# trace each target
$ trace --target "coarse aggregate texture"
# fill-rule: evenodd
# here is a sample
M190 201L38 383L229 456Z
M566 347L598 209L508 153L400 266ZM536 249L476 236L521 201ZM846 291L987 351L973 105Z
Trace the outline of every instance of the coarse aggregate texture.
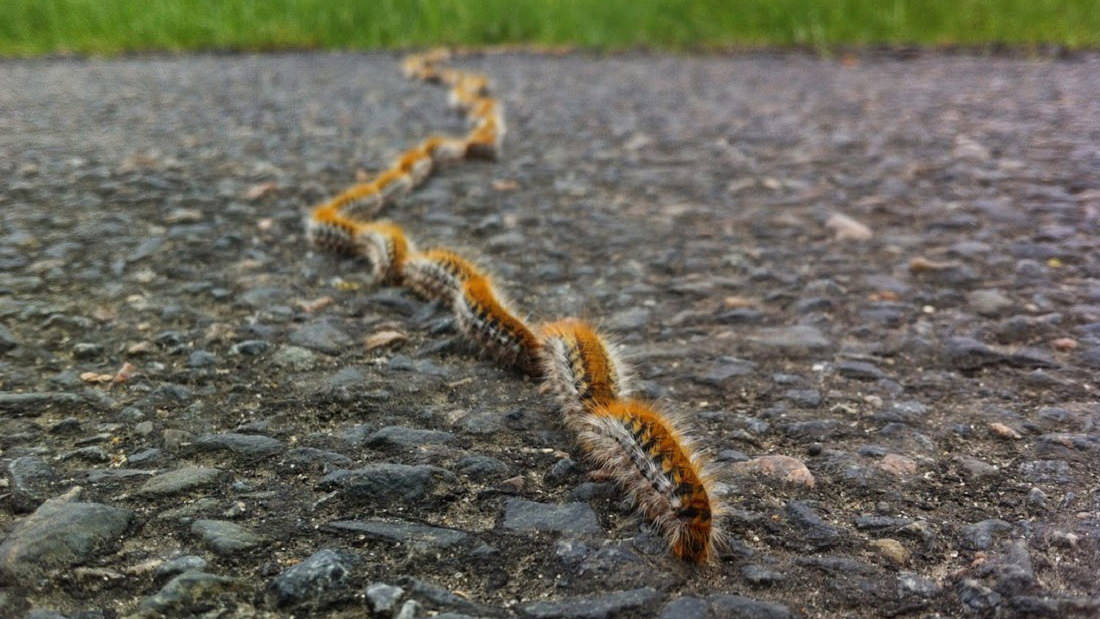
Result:
M20 553L0 557L0 617L47 610L180 615L201 612L354 616L447 612L471 616L1092 616L1100 611L1100 398L1100 56L1085 54L1059 61L919 54L907 59L870 55L834 61L795 54L724 56L494 54L457 63L490 75L509 117L502 161L449 167L385 212L421 243L453 246L493 273L510 298L536 320L579 314L615 337L636 375L639 393L681 415L716 458L731 544L714 567L698 568L673 559L607 481L589 476L551 398L535 382L470 353L445 309L394 288L370 288L365 266L312 251L301 226L306 209L430 133L463 131L438 89L403 79L390 53L2 61L0 76L0 546ZM60 547L68 518L94 541ZM119 384L93 382L126 364L136 368ZM26 556L60 557L22 575ZM52 515L75 495L79 514Z

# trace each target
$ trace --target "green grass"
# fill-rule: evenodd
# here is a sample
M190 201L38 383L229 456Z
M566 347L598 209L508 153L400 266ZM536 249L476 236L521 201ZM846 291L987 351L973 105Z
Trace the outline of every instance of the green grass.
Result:
M1075 49L1100 47L1100 0L455 0L0 0L0 55L30 55L46 53L112 53L153 50L266 50L292 48L388 48L451 44L477 45L524 43L610 48L640 46L672 48L807 46L821 48L874 44L983 46L995 44L1026 46L1053 44Z

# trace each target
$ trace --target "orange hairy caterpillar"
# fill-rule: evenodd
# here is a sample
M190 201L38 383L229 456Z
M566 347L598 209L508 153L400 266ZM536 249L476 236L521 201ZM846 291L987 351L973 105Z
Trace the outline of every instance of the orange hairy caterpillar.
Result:
M588 325L576 319L566 319L541 326L539 330L545 384L552 390L562 410L566 425L575 430L579 416L586 410L599 405L606 405L623 395L624 369L613 347Z
M595 407L583 419L578 441L586 454L624 489L639 512L655 524L665 537L673 554L683 559L700 564L714 559L721 537L715 522L722 512L721 506L715 499L709 474L704 471L702 456L693 450L690 443L667 417L637 400L615 400L608 404Z
M571 318L542 325L535 334L498 296L489 278L460 255L443 248L416 251L399 227L391 223L368 221L386 202L420 185L442 164L462 159L499 157L506 129L501 103L489 95L489 83L486 77L435 66L451 56L444 50L408 57L401 66L407 76L450 86L451 104L464 110L470 127L465 137L431 136L401 154L389 169L316 207L307 221L308 236L317 246L367 259L375 282L387 281L403 285L422 297L448 303L462 332L479 347L507 365L543 379L560 404L565 427L577 434L579 445L589 459L621 486L640 513L661 531L674 555L697 564L713 559L721 537L715 524L722 512L700 455L670 418L642 402L626 399L626 368L617 357L615 348L587 324Z
M444 249L435 248L408 256L403 267L403 280L405 285L419 295L430 300L442 300L452 304L464 284L471 279L484 276L473 265L454 252Z
M515 366L526 374L539 375L538 353L539 343L532 331L501 302L486 276L472 277L462 285L460 294L455 297L454 309L460 329L472 340L493 356L506 364Z
M467 139L466 157L494 160L498 158L503 137L503 128L499 126L493 118L482 118L477 124Z

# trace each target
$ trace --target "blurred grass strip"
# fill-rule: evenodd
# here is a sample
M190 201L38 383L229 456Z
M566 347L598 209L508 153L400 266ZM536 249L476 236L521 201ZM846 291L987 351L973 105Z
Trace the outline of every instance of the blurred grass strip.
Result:
M672 49L805 46L821 48L875 44L896 45L1029 46L1050 44L1075 49L1100 47L1100 0L280 0L0 0L0 55L31 55L47 53L113 53L155 50L270 50L294 48L390 48L446 44L479 45L529 43L611 49L638 46Z

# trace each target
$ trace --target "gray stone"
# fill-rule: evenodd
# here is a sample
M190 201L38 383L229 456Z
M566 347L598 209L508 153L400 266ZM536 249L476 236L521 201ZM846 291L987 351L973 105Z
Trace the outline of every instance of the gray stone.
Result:
M1004 356L1004 362L1014 367L1027 368L1056 368L1060 366L1053 358L1050 353L1042 349L1033 347L1022 347Z
M193 441L193 446L200 451L207 451L228 450L236 455L254 458L265 458L281 453L285 448L284 444L278 440L267 436L252 434L223 433L217 434L200 436Z
M643 330L649 324L651 311L643 307L633 307L613 314L607 323L606 328L613 331L626 332L633 332Z
M66 453L60 456L60 460L80 460L91 463L105 463L111 461L111 455L103 448L99 446L88 446L79 448Z
M768 586L782 582L786 578L783 574L777 571L758 564L747 564L741 567L741 575L750 583L756 586Z
M715 365L704 375L695 379L700 383L717 387L722 387L730 384L732 379L750 375L758 365L753 362L733 357L721 357Z
M1077 361L1084 366L1093 369L1100 369L1100 346L1086 348L1080 352L1077 358Z
M193 501L183 504L176 508L164 510L157 515L157 518L161 520L176 520L186 523L190 523L196 516L212 514L218 511L221 504L218 500L212 497L201 497Z
M520 531L543 531L573 533L598 533L603 532L595 513L586 503L549 504L534 502L518 498L511 498L505 503L504 528Z
M406 600L402 605L399 611L394 615L394 619L418 619L424 615L422 605L416 600Z
M860 380L877 380L886 378L886 374L882 370L872 363L860 361L846 360L836 364L835 369L838 374L844 377Z
M285 304L291 294L286 290L273 287L256 287L245 291L239 295L236 299L239 303L256 309L264 309L272 306Z
M1067 484L1073 481L1071 468L1068 462L1064 460L1036 460L1021 462L1018 469L1025 479L1033 483L1048 483Z
M414 428L402 426L387 426L376 431L366 438L363 445L377 449L400 448L409 448L432 444L445 444L453 441L454 435L448 432Z
M930 579L918 574L911 572L902 571L898 573L898 590L901 595L914 595L924 598L930 598L938 594L942 590L940 586Z
M62 392L26 392L22 393L6 392L0 392L0 412L15 416L35 416L40 415L50 410L76 410L86 401L80 396L75 394Z
M203 368L210 367L216 364L218 358L213 354L204 350L195 350L190 353L186 365L191 368Z
M149 479L138 489L137 494L151 496L163 496L186 492L215 484L225 474L220 469L199 467L186 467L157 475Z
M290 334L289 341L295 345L332 355L338 354L351 345L352 341L350 337L339 329L326 322L314 322L302 326Z
M959 456L956 460L961 469L969 479L977 480L996 475L998 471L997 467L980 460L966 456Z
M366 520L334 521L325 526L329 529L341 532L350 532L373 539L390 542L436 548L446 548L463 542L468 538L468 534L460 530L438 527L411 522L389 521L373 519Z
M996 557L992 563L992 568L996 581L995 588L998 592L1007 597L1028 593L1035 583L1035 576L1026 543L1022 540L1014 540L1007 545L1003 553Z
M379 582L375 582L367 586L365 594L371 609L374 613L382 615L387 615L391 613L404 592L403 588Z
M840 531L835 527L826 523L808 504L802 501L789 501L784 510L788 521L795 529L799 538L809 543L812 548L816 550L826 549L839 543L841 536Z
M506 417L498 412L485 411L468 414L458 422L457 427L466 433L477 435L485 435L497 433L504 429L504 418Z
M191 533L201 539L206 546L219 555L228 556L236 555L264 544L264 538L233 522L221 520L196 520L191 527Z
M353 462L350 458L342 454L336 452L307 447L302 447L289 450L286 455L286 462L298 465L315 465L319 464L323 466L327 469L332 467L343 468L351 465Z
M192 570L184 572L174 577L155 594L142 601L139 607L143 614L178 617L189 616L208 611L213 607L213 600L224 593L238 590L242 587L239 579L220 576Z
M818 328L807 325L795 325L787 327L763 328L748 337L749 341L763 347L776 350L788 355L806 355L820 353L831 348L832 343Z
M118 482L129 482L136 478L149 478L153 472L139 469L111 468L103 468L101 469L88 469L84 471L84 476L87 482L91 484L112 484Z
M654 608L661 596L655 589L648 587L593 596L576 597L530 603L521 606L520 611L524 616L542 619L600 619L617 616L633 611L637 612Z
M374 463L355 470L338 470L325 475L318 483L319 488L326 491L337 490L349 498L362 501L391 501L398 500L410 502L419 500L440 488L452 487L458 481L453 474L442 468L425 465L408 465L392 463Z
M583 482L570 491L570 497L576 501L585 502L601 498L610 498L616 496L617 492L617 488L613 483L607 482Z
M136 262L156 254L165 242L164 237L155 236L146 238L140 242L134 250L127 258L127 262Z
M347 581L354 566L360 562L359 557L350 552L337 549L322 549L297 564L286 569L273 579L267 589L276 607L295 605L310 601L312 609L325 607L334 593L347 588Z
M133 518L132 511L97 503L78 502L73 499L80 493L78 487L63 495L45 501L31 514L18 523L0 546L0 572L8 582L23 582L34 580L48 570L80 564L94 557L116 542L129 526Z
M985 344L973 338L967 337L950 337L944 344L944 354L950 366L962 370L974 370L984 366L1004 361L1004 355L995 351Z
M1002 292L995 289L983 289L970 292L967 296L969 305L973 308L975 312L984 316L997 316L1014 307L1015 303Z
M234 344L230 349L229 354L247 356L255 356L265 353L272 345L265 340L251 339Z
M473 454L461 458L456 464L458 471L471 478L479 480L485 480L503 477L509 472L508 465L496 458L477 454Z
M913 400L908 400L890 403L882 410L875 413L873 417L879 421L908 423L911 424L918 422L926 416L928 409L923 403Z
M0 324L0 354L10 351L17 347L19 343L10 331L2 324Z
M783 397L788 400L794 405L805 408L816 408L820 406L822 402L822 395L817 389L790 389L783 392Z
M545 482L553 486L559 485L565 481L569 476L577 472L578 468L576 462L570 458L566 457L560 459L552 465L545 475Z
M398 583L405 588L410 597L414 597L431 607L438 609L453 609L480 617L498 616L505 614L504 612L472 602L444 588L417 578L407 576L399 579Z
M763 313L758 310L750 308L736 308L717 313L715 316L715 321L722 324L742 324L759 322L763 317Z
M307 371L315 368L317 364L317 355L308 349L297 346L287 345L283 345L272 354L270 361L278 367L295 371Z
M94 343L82 342L74 344L72 351L74 359L83 360L91 360L100 357L104 351L102 344Z
M155 574L158 578L168 578L187 571L202 571L207 566L207 561L202 557L195 555L183 555L166 561L157 568Z
M959 600L965 607L973 611L986 611L996 607L1002 602L1002 596L991 589L983 585L979 581L972 579L963 579L959 584L957 589Z
M994 535L1006 532L1012 529L1008 522L998 519L989 519L961 527L960 533L960 543L963 548L975 550L984 550L992 547Z
M374 426L366 424L358 424L339 431L337 435L338 437L352 446L360 447L364 445L365 441L375 432Z
M139 451L126 457L126 463L132 465L138 466L151 464L155 464L164 459L164 453L161 449L155 448L148 448Z
M709 596L708 601L712 616L733 619L789 619L793 616L787 606L781 604L761 601L737 595L718 594Z
M854 525L858 530L881 534L881 533L897 531L913 522L907 518L876 515L867 515L858 517L854 519Z
M706 600L696 597L680 597L669 602L662 609L658 619L708 619L708 604Z
M48 464L41 458L37 456L23 456L14 459L8 465L6 470L12 508L17 513L31 512L49 497L54 486L58 480L58 476Z
M638 583L647 581L653 572L653 564L626 545L616 544L599 548L585 556L577 568L577 573L586 580L600 585L603 589L615 589L634 586Z

